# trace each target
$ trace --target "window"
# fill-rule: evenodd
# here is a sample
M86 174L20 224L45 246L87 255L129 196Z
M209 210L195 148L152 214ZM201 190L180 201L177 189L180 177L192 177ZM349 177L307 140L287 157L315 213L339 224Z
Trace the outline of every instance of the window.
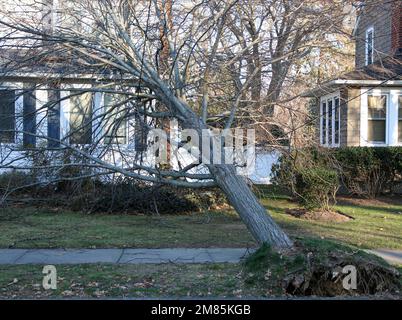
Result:
M329 146L339 146L340 142L340 100L338 95L336 96L325 97L322 101L321 108L321 144Z
M337 146L339 144L340 138L340 101L338 97L337 96L334 100L334 142Z
M366 60L366 65L369 65L373 63L374 44L374 30L373 28L369 28L366 32L365 47L366 45L366 57L365 62Z
M333 100L331 99L329 100L328 101L328 134L327 132L328 140L328 145L331 145L333 142L333 104Z
M382 95L380 96L368 96L368 141L374 143L386 143L386 117L387 95Z
M15 143L15 130L16 126L15 117L15 103L16 95L14 90L0 90L0 143Z
M398 143L402 143L402 96L399 96L398 113Z
M326 126L327 124L327 113L326 102L323 102L322 105L322 110L321 119L322 127L321 131L322 137L321 142L324 146L327 142L327 136L326 138L327 130Z
M104 94L105 118L105 131L104 142L107 144L113 143L118 144L126 144L126 139L127 121L125 117L124 104L119 96L112 94Z
M90 144L92 141L92 108L93 98L92 94L87 92L77 95L72 96L70 99L70 144Z

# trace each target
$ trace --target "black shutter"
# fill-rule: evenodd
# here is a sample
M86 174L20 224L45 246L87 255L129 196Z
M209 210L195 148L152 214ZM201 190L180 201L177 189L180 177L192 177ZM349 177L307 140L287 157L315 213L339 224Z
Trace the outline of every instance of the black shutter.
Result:
M57 87L52 90L48 91L48 119L47 130L49 139L48 140L48 148L56 148L60 147L60 92Z
M14 90L0 90L0 142L5 143L15 143L15 101L16 98Z
M24 130L23 139L23 146L27 148L34 148L36 144L36 100L34 88L33 84L24 84L23 101L23 132Z

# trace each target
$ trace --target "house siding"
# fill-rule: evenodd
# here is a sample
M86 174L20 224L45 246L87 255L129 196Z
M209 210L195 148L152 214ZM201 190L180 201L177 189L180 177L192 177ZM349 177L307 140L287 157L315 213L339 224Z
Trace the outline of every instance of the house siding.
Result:
M393 3L388 0L377 1L370 1L362 10L359 16L359 23L356 32L356 59L355 57L356 68L360 68L365 66L366 40L366 30L372 26L374 29L374 61L378 60L382 57L392 54L392 29Z
M346 116L342 118L345 123L344 124L346 134L345 136L346 146L360 146L360 117L361 95L361 88L353 88L351 89L347 89L347 97L345 101L347 101Z

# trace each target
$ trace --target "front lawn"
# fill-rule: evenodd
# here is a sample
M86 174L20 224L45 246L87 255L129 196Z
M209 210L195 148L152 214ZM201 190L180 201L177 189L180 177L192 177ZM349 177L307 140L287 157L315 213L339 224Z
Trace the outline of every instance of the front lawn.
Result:
M149 216L134 215L88 214L48 208L27 208L13 207L0 210L0 248L85 248L136 247L147 248L170 247L254 247L255 243L245 227L233 210L218 212L196 213L187 215ZM362 248L379 248L402 249L402 201L397 199L361 200L341 198L336 209L353 217L355 219L340 223L304 220L283 213L286 208L298 206L285 196L263 189L267 192L259 192L261 199L276 221L295 238L311 237L321 239L330 239Z

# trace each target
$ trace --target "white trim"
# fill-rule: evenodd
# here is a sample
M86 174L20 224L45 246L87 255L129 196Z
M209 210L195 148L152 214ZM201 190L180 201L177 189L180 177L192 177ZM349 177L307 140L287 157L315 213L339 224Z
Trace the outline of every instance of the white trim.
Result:
M70 99L64 98L70 95L70 92L65 90L64 91L62 87L60 87L60 136L60 140L66 140L70 129L70 120L69 122L70 116ZM67 141L63 141L67 143L69 142Z
M48 134L48 112L47 108L43 108L48 101L48 92L47 87L44 88L36 88L35 90L36 108L37 113L36 114L36 131L38 135L47 136ZM47 140L42 138L37 138L36 140L36 144L39 145L42 143L47 143Z
M402 142L398 142L398 97L402 95L402 88L398 88L394 89L384 88L373 90L368 90L362 87L361 92L360 121L360 146L377 147L402 146ZM386 114L386 143L375 143L369 142L367 137L368 131L368 95L387 95Z
M368 61L369 57L368 48L369 45L368 40L368 36L370 32L372 33L372 37L371 50L372 48L371 57L371 65L374 61L374 27L372 26L368 27L365 34L365 64L366 66L369 65Z

